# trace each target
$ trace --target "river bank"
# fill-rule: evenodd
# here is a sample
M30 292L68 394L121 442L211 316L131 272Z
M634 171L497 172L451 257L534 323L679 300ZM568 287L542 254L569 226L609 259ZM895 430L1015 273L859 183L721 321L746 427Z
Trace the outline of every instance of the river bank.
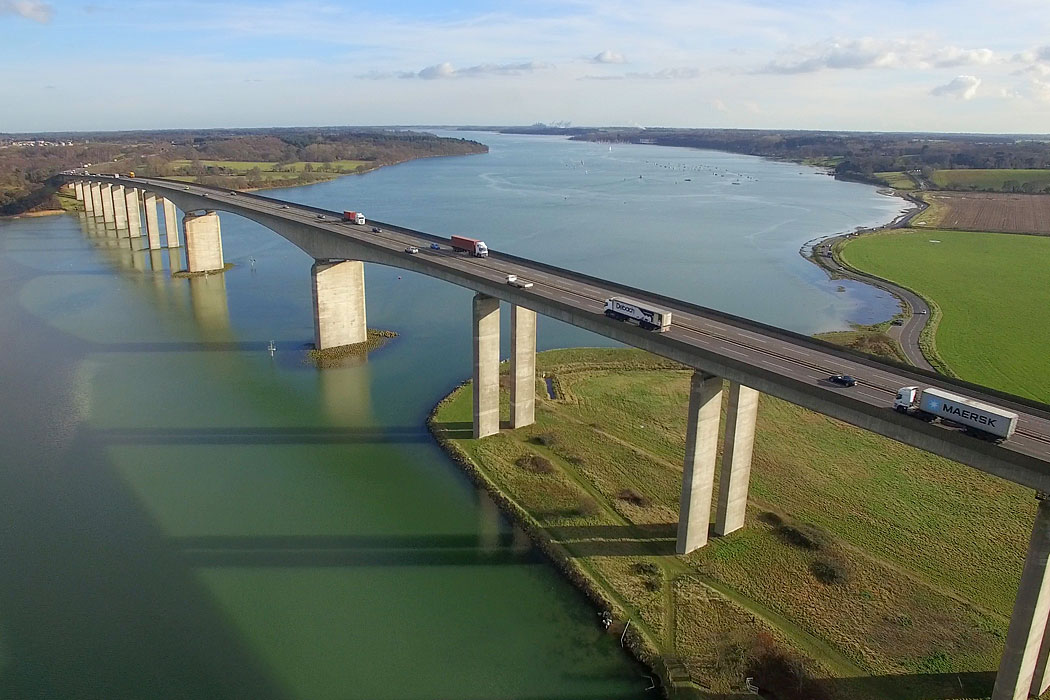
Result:
M1032 510L1022 489L1007 489L990 477L767 397L762 397L746 527L684 558L673 554L685 424L677 420L688 394L688 370L637 350L579 349L544 352L537 358L537 424L480 440L470 440L470 384L457 388L436 406L427 425L444 449L534 539L560 571L589 596L597 611L613 615L612 633L620 634L626 625L625 643L669 686L702 698L741 690L744 676L781 697L852 698L936 697L954 686L957 672L971 677L973 697L980 697L989 678L969 672L995 668L1010 606L1009 586L1025 544L1024 514L1006 519L1006 541L973 553L972 520L963 513ZM912 533L924 530L933 518L940 522L940 551L930 553ZM937 672L902 676L902 669L921 669L935 657ZM1001 561L997 570L967 563L986 555ZM961 480L974 490L960 502L952 485ZM556 400L544 391L544 378L554 384ZM794 677L779 675L784 667L797 669Z

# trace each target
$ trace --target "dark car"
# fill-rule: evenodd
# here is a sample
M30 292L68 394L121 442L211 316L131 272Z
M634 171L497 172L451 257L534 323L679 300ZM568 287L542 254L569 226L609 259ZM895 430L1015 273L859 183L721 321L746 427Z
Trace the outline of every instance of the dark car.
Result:
M856 379L849 375L833 375L828 377L829 382L841 385L847 387L851 387L856 385L857 381Z
M440 245L436 243L432 243L431 245L430 243L430 248L434 250L441 250L441 249Z
M381 229L378 227L372 227L371 230L373 233L377 233L381 232Z
M901 319L894 319L891 321L891 325L898 326L902 326L903 324L903 320Z

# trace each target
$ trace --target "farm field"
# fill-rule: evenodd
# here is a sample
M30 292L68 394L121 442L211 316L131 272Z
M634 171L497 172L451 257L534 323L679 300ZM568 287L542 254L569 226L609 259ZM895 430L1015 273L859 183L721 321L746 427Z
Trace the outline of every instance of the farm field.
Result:
M1050 359L1044 350L1050 343L1050 267L1044 263L1050 256L1050 238L939 230L889 232L856 238L844 244L839 253L848 264L916 291L937 307L942 315L934 339L939 356L961 377L994 388L1050 403Z
M715 693L737 692L740 678L751 676L781 699L986 697L1001 651L1035 503L1029 492L976 471L765 396L761 397L746 526L683 558L674 554L690 371L635 349L550 350L538 356L538 370L552 378L556 398L550 399L538 382L537 424L478 440L470 440L471 385L460 386L435 412L431 427L447 448L465 457L477 478L505 497L504 506L551 541L572 576L597 589L620 624L628 617L657 668L671 658L697 683ZM794 681L791 693L773 673L773 659L787 659L816 681Z
M916 189L915 182L904 171L891 171L887 172L878 172L874 175L889 186L899 190L912 190Z
M936 185L948 189L970 189L1003 192L1044 192L1050 185L1050 169L953 169L935 171L931 178Z
M913 226L927 228L954 229L969 231L985 231L1050 235L1050 195L1003 194L989 193L955 193L953 192L923 192L922 196L931 206L913 222Z

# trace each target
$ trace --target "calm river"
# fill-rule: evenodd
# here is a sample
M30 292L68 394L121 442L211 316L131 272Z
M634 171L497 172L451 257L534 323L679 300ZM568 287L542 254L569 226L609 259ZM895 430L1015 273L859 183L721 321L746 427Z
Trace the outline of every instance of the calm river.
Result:
M470 291L396 269L366 266L368 326L396 330L400 336L359 365L318 372L303 362L304 345L312 340L309 258L266 228L223 214L225 258L237 266L225 275L197 280L171 279L168 253L139 252L83 217L61 216L0 222L0 697L131 699L164 698L345 700L351 698L639 698L648 680L599 627L595 612L498 515L432 442L423 423L434 402L471 372ZM438 233L478 236L495 248L612 278L806 333L887 318L896 306L886 294L850 283L832 283L797 254L801 244L815 236L888 221L902 208L899 201L796 165L720 153L648 146L615 146L483 133L465 135L491 145L488 155L417 161L309 187L266 192L270 196L336 209L357 208L372 217ZM602 338L541 318L539 347L608 344Z

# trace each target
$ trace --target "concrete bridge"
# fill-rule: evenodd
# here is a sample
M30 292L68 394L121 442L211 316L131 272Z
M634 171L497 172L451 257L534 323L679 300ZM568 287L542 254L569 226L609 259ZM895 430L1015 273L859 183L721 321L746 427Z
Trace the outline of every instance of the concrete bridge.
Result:
M1039 503L992 700L1011 700L1039 695L1050 686L1050 635L1045 634L1050 606L1050 505L1043 494L1050 493L1050 406L918 369L861 355L811 338L635 288L496 251L481 259L450 250L447 239L378 221L362 225L341 221L342 214L256 195L162 179L92 176L66 176L88 214L134 238L145 234L149 250L160 248L157 205L163 205L167 247L180 245L175 206L185 212L182 222L188 273L220 272L224 267L218 209L256 221L292 242L315 260L311 270L316 348L325 349L366 341L364 262L393 266L442 279L473 290L473 434L477 439L499 432L499 317L501 300L511 304L511 429L534 423L535 389L536 313L543 314L679 362L694 369L687 415L687 437L676 551L683 555L705 545L709 537L715 469L720 466L720 484L712 533L725 536L744 525L759 392L763 392L1036 490ZM898 388L912 385L940 388L1016 411L1020 416L1014 437L998 445L973 438L956 428L931 424L898 413L891 408ZM604 299L622 295L672 311L674 323L666 333L651 332L604 316ZM716 464L723 382L729 380L729 403L722 461ZM856 388L841 388L826 381L830 374L849 374L859 379ZM508 273L534 283L527 289L506 284Z

